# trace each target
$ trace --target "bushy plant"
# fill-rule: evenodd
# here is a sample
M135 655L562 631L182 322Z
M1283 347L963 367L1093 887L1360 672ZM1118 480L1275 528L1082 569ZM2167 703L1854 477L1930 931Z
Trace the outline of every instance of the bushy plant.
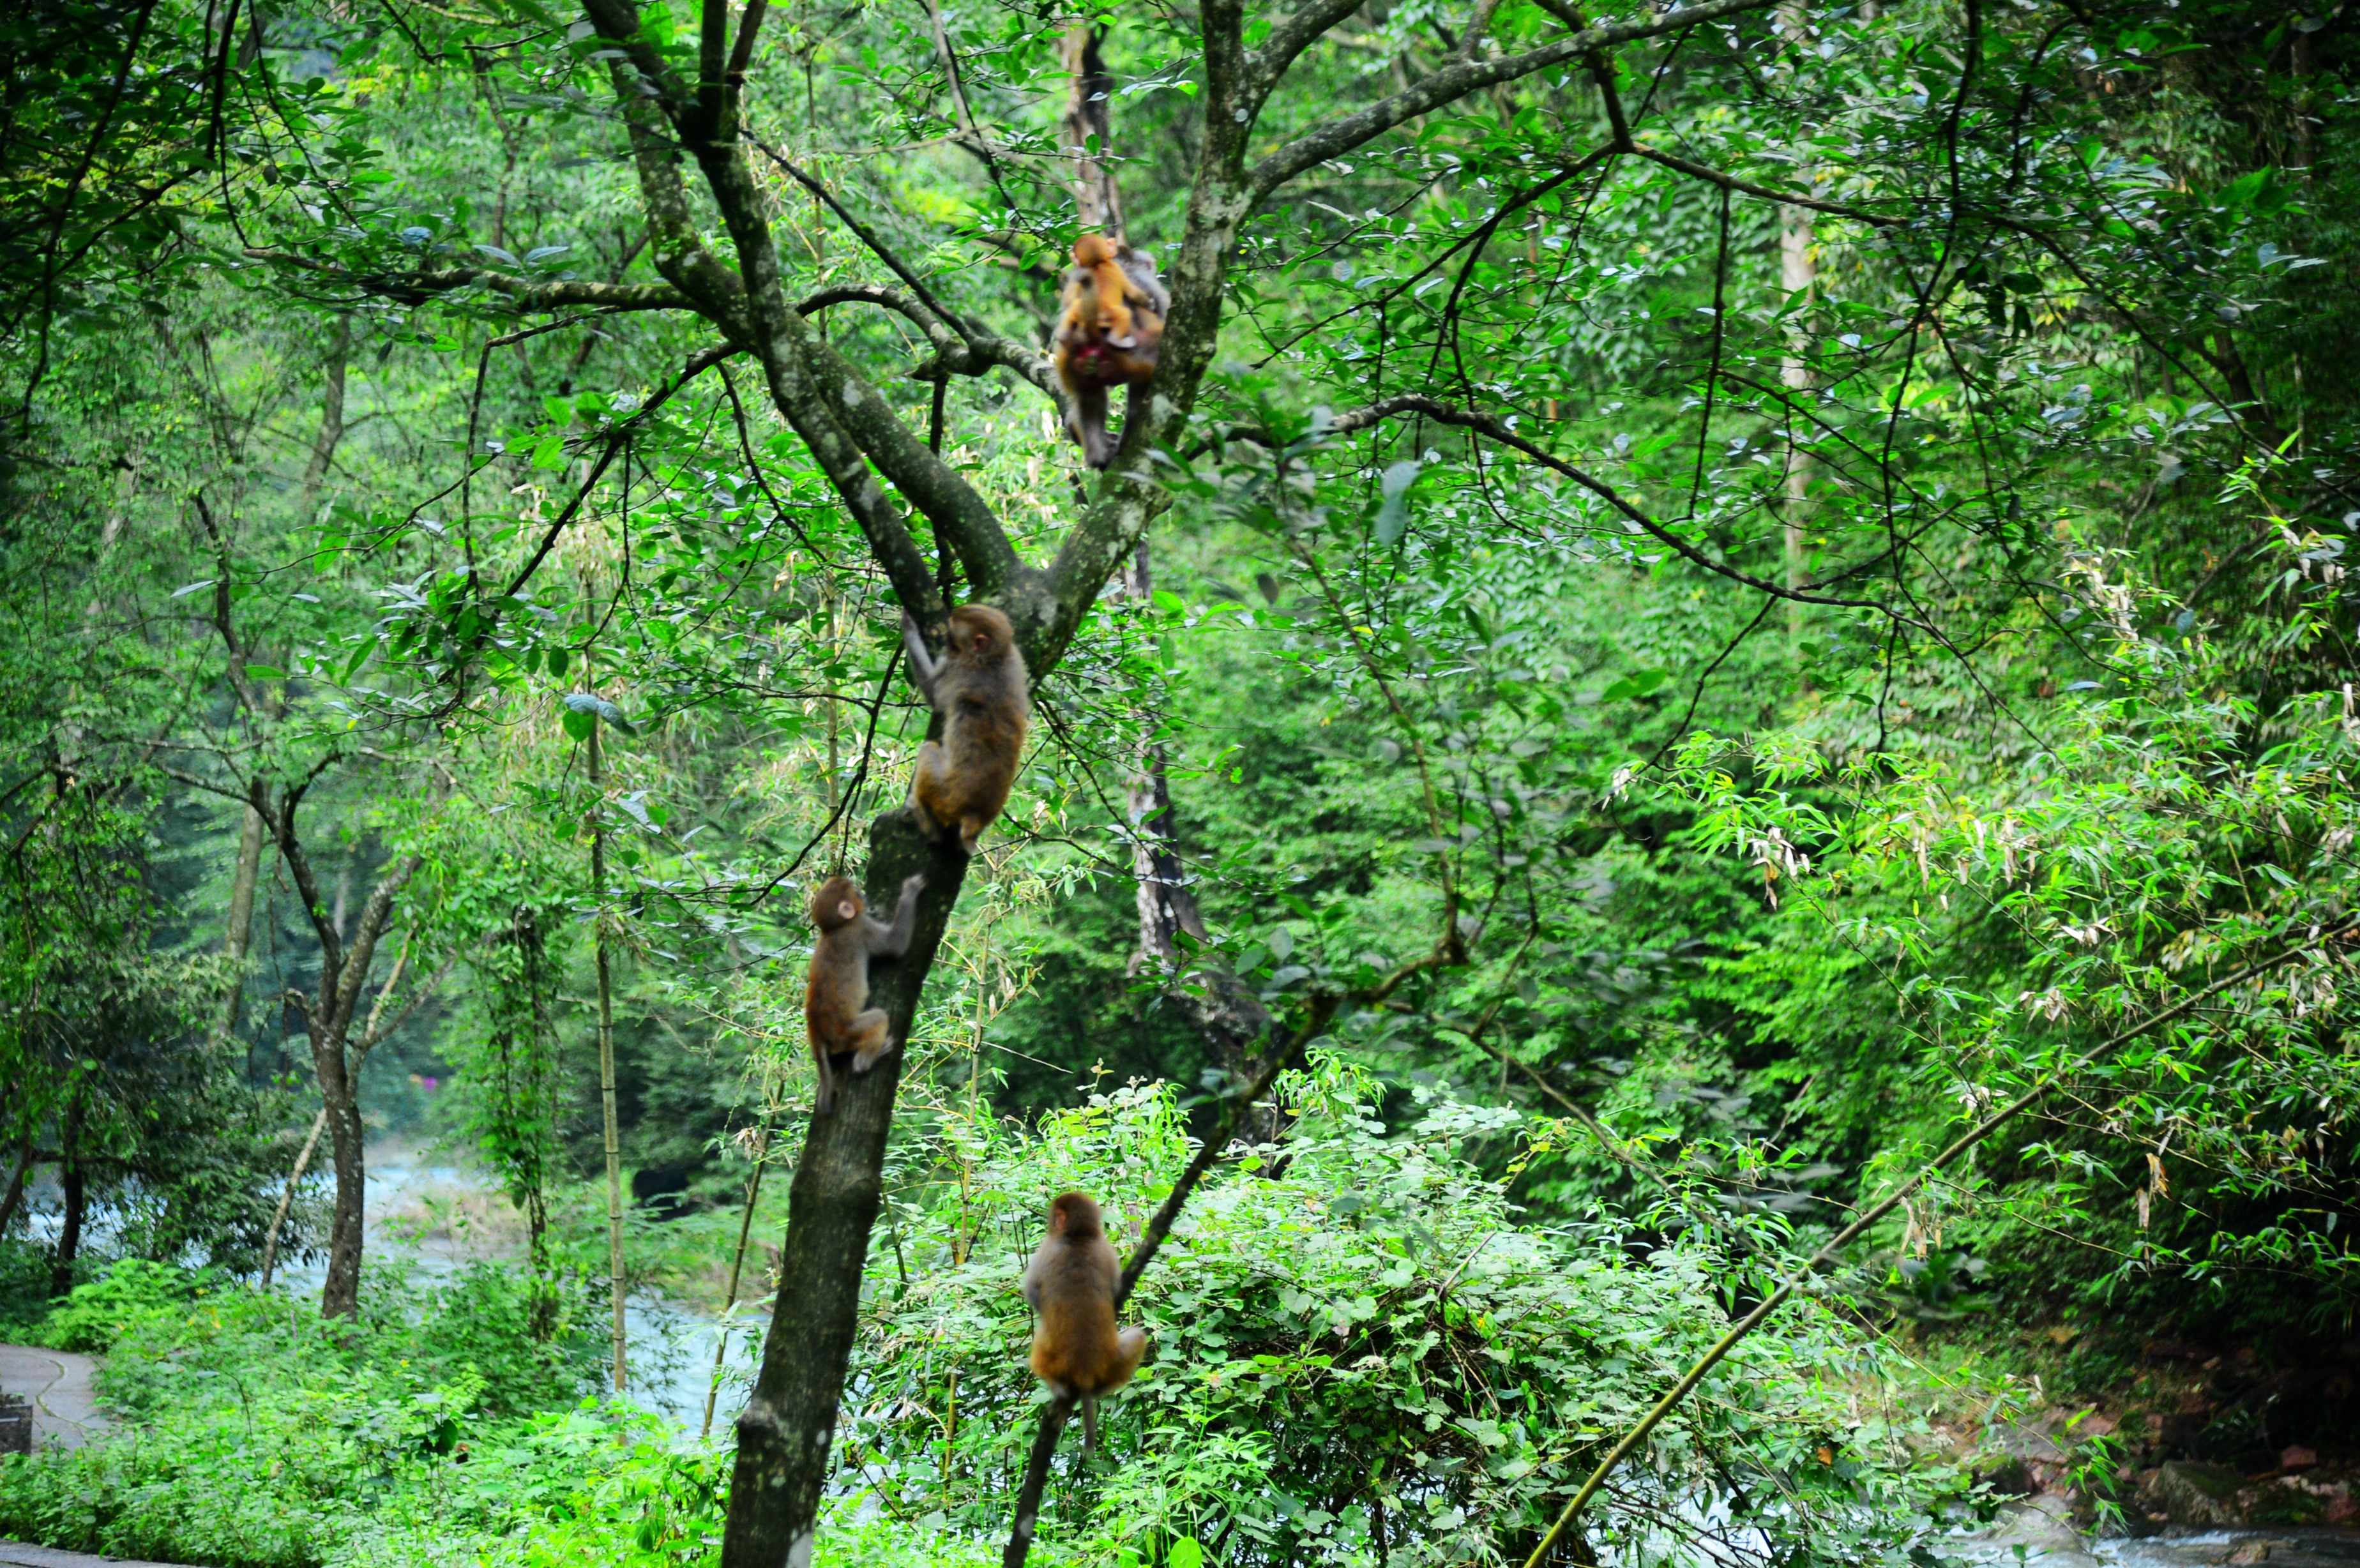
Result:
M1207 1557L1229 1564L1486 1562L1524 1548L1621 1432L1727 1324L1729 1302L1763 1281L1705 1238L1654 1248L1604 1221L1531 1228L1459 1149L1513 1131L1514 1115L1428 1094L1405 1129L1374 1120L1368 1081L1331 1059L1291 1089L1297 1119L1285 1145L1207 1179L1143 1281L1131 1310L1154 1335L1153 1361L1109 1408L1105 1470L1087 1471L1068 1447L1043 1516L1043 1549L1096 1563ZM1013 1286L1052 1194L1072 1185L1098 1196L1121 1248L1153 1211L1187 1156L1180 1111L1161 1085L1103 1094L1032 1136L1008 1131L900 1220L904 1271L876 1292L844 1429L845 1464L890 1511L979 1533L1001 1529L1043 1396L1023 1364L1030 1318ZM1625 1552L1663 1550L1709 1535L1724 1553L1801 1552L1828 1562L1901 1553L1922 1530L1953 1475L1916 1463L1908 1418L1861 1413L1876 1382L1854 1331L1833 1313L1805 1309L1739 1347L1615 1482L1590 1520L1593 1539Z
M216 1270L191 1271L139 1258L123 1258L109 1266L104 1277L75 1286L63 1303L54 1307L38 1328L39 1342L53 1348L77 1352L104 1353L129 1333L161 1320L177 1322L194 1301L221 1290L225 1279Z

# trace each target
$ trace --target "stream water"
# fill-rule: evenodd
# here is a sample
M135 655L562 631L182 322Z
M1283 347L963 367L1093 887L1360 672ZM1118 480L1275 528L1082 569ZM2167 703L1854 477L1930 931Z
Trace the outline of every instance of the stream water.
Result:
M365 1252L374 1266L399 1260L423 1280L448 1278L471 1263L511 1259L517 1249L503 1237L470 1235L465 1225L421 1230L420 1216L437 1200L486 1193L490 1188L480 1175L459 1167L424 1163L408 1148L389 1144L367 1150ZM721 1324L716 1317L643 1290L626 1297L626 1397L642 1408L693 1429L702 1422ZM739 1314L729 1333L729 1356L714 1416L715 1427L725 1431L745 1400L750 1372L746 1348L750 1333L759 1333L760 1323ZM324 1280L324 1259L288 1263L276 1275L294 1293L316 1293Z
M2336 1528L2166 1526L2158 1531L2133 1536L2086 1538L2074 1532L2058 1499L2042 1497L2014 1506L1994 1528L1979 1535L1939 1542L1939 1555L1960 1557L1981 1568L2225 1568L2267 1564L2268 1568L2352 1568L2360 1563L2360 1532Z

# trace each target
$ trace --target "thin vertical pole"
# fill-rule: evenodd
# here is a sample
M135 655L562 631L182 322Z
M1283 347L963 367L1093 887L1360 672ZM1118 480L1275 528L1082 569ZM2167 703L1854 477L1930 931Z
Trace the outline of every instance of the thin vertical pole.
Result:
M595 967L597 996L599 1062L606 1174L612 1304L613 1387L617 1395L626 1390L626 1279L623 1255L619 1136L612 1014L604 819L602 722L594 713L587 748L588 776L593 788L592 864L595 916Z

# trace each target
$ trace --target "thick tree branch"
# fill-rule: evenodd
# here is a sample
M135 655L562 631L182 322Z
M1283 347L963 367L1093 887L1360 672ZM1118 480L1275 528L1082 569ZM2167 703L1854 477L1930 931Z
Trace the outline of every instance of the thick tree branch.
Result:
M996 365L1007 367L1052 397L1058 396L1052 363L1044 354L1017 341L981 330L962 331L945 322L909 295L883 284L850 283L829 286L795 303L794 309L806 318L840 303L871 303L903 315L925 334L935 357L911 373L913 379L934 380L943 375L978 376Z
M1257 201L1299 174L1478 89L1521 78L1603 49L1771 6L1776 0L1708 0L1642 21L1595 26L1527 52L1488 60L1466 60L1440 69L1422 80L1353 114L1328 122L1262 159L1251 171L1248 184Z

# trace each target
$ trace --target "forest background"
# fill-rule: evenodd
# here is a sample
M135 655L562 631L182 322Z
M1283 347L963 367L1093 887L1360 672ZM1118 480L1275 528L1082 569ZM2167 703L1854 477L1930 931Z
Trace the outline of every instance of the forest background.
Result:
M2139 1467L2176 1455L2268 1469L2286 1443L2350 1447L2354 1412L2352 921L2354 351L2354 50L2340 10L2192 1L1702 5L1596 21L1561 0L1072 10L1020 4L330 3L29 0L3 18L0 610L0 1311L14 1335L112 1351L106 1391L140 1436L0 1470L0 1527L59 1544L214 1564L440 1559L758 1561L977 1559L1019 1530L1035 1406L1012 1279L1057 1190L1105 1200L1159 1353L1112 1419L1109 1464L1056 1460L1040 1550L1090 1562L1415 1562L1640 1553L1902 1561L1995 1496L1982 1436L2055 1407L2106 1409L2060 1486L2120 1518ZM900 666L899 619L978 596L1009 608L1036 676L1037 726L1014 800L971 867L924 845L897 811L928 715ZM1156 253L1175 294L1164 365L1106 474L1080 466L1043 357L1077 217ZM885 889L930 870L918 951L879 978L908 1048L816 1127L798 1007L809 888L842 867ZM520 1262L421 1282L363 1226L369 1139L439 1148L485 1174ZM608 1399L632 1282L738 1308L761 1365L731 1363L706 1440ZM1895 1205L1696 1390L1564 1537L1545 1532L1608 1447L1774 1281L1882 1198ZM2030 1107L1905 1191L1937 1149L2026 1091Z

